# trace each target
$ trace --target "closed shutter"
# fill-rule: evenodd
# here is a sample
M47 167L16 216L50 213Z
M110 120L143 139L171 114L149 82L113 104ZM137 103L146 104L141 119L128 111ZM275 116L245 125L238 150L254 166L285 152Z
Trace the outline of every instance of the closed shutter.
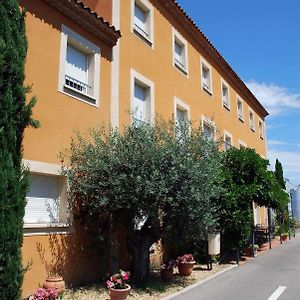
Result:
M66 75L83 83L87 85L88 83L88 58L86 54L68 44L67 49L67 56L66 71Z
M134 101L133 106L134 118L138 120L143 122L147 122L148 121L147 118L147 92L146 88L144 88L136 84L135 83L134 90Z
M36 224L51 223L55 223L59 222L59 176L32 175L30 177L30 188L26 198L27 202L25 210L24 224L32 223Z

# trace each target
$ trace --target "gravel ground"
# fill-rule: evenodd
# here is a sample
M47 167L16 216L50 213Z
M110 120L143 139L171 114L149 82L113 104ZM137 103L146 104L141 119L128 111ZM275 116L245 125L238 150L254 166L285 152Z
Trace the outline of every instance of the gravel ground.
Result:
M195 265L194 270L191 276L185 277L180 277L177 273L176 269L174 279L172 283L164 283L161 281L159 271L155 270L151 273L151 277L145 288L141 289L133 287L128 298L128 300L134 299L145 300L151 299L156 300L161 299L171 294L173 294L190 285L207 278L229 267L229 264L221 264L223 265L213 264L213 270L208 271L206 265ZM68 290L64 293L63 300L110 300L109 295L107 290L103 284L98 286L77 288L76 289Z

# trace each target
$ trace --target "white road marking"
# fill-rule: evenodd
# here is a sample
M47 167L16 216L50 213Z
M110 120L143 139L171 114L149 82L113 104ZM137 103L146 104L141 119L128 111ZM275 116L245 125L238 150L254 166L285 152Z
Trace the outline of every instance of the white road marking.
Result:
M267 300L275 300L279 298L280 296L284 291L287 287L285 286L279 286Z

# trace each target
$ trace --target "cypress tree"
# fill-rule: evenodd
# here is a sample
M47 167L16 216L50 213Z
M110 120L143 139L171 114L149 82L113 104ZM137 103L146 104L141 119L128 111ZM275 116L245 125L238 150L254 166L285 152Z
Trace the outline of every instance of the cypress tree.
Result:
M281 188L285 190L286 189L285 182L283 174L283 170L282 165L279 161L280 160L276 159L275 166L275 176L277 180L278 183L280 184Z
M17 0L0 1L0 299L8 299L12 300L20 298L23 275L24 270L22 265L21 250L23 238L23 222L25 203L25 197L28 186L28 178L25 170L22 166L22 143L24 130L29 124L37 128L38 122L31 119L31 110L35 103L34 97L26 106L26 93L29 89L23 85L25 61L27 50L27 43L25 33L25 14L21 11Z

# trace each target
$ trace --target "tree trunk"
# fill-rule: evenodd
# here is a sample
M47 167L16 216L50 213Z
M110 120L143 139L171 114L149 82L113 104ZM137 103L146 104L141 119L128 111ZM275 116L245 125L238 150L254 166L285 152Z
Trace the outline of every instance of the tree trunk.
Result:
M149 258L150 252L149 250L152 244L156 242L160 237L160 230L158 222L154 221L150 217L145 223L140 230L136 230L133 235L132 254L131 273L132 271L132 280L138 284L142 284L147 278L149 274L150 260Z

